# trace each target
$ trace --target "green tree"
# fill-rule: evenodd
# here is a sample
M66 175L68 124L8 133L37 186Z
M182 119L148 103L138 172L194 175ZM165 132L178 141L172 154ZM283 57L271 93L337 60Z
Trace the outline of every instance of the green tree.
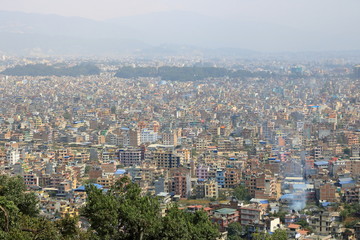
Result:
M252 239L255 240L287 240L288 238L286 230L281 229L277 229L274 233L270 235L269 233L265 232L257 232L252 234Z
M79 236L80 234L80 229L77 227L78 217L72 217L67 214L64 218L59 220L55 222L57 228L64 239L73 239Z
M309 226L309 224L306 219L300 219L295 223L301 226L303 228L305 228Z
M218 200L222 201L223 200L227 200L228 198L227 193L224 191L219 191L218 194Z
M346 204L344 205L344 209L340 212L340 216L344 219L348 217L360 217L360 204L358 203L352 203L350 204Z
M171 207L168 211L167 215L162 219L162 227L161 232L159 237L162 239L167 240L173 239L174 240L186 239L190 239L191 235L190 235L188 223L185 214L180 210L176 207Z
M0 211L1 209L0 216L0 227L2 231L9 232L10 228L14 225L15 225L19 211L18 207L15 205L13 201L10 201L5 198L7 197L1 196L0 197Z
M252 234L252 239L255 240L272 240L272 238L270 234L268 233L261 232L257 232Z
M53 222L49 220L42 217L32 217L19 213L12 217L16 222L12 221L9 228L4 231L0 231L0 239L10 240L17 239L23 239L25 240L29 239L49 240L47 239L58 240L63 240L63 239L59 231Z
M345 148L343 151L344 154L349 155L350 155L351 151L349 148Z
M137 184L133 183L126 177L121 179L106 193L92 185L87 186L88 199L86 205L82 211L82 213L89 221L91 225L91 230L95 231L95 235L100 239L185 239L193 240L198 239L208 240L217 238L219 234L216 226L212 224L205 212L201 211L194 213L190 213L179 210L176 206L172 206L165 217L160 216L160 206L158 200L151 196L141 194L141 189Z
M88 199L87 204L83 211L83 215L88 218L91 224L91 229L95 230L98 236L102 239L151 239L155 237L159 230L160 226L160 208L157 199L147 196L141 196L141 190L137 184L133 183L126 177L118 181L112 189L106 193L103 192L92 185L87 186Z
M20 177L11 177L4 175L0 175L0 196L3 196L5 199L13 202L19 210L23 214L31 216L37 216L39 210L37 206L38 201L34 193L30 193L26 192L26 187L22 178Z
M116 106L112 106L111 109L111 113L114 114L116 113Z
M118 204L114 196L109 194L110 193L104 194L101 190L96 188L94 185L91 184L87 186L87 195L88 195L86 207L83 210L82 214L87 217L91 225L91 229L96 231L98 238L106 239L115 239L119 232L118 209Z
M188 221L190 225L191 240L213 240L218 238L219 236L219 232L216 225L209 221L209 218L206 212L205 212L201 210L199 211L194 212L196 213L190 213L184 212L187 216Z
M13 229L13 233L10 235L16 235L20 237L14 238L12 239L22 239L20 236L23 236L23 238L28 239L33 239L46 240L50 239L55 240L62 240L62 237L54 222L51 221L42 217L32 217L23 215L19 219L19 228L15 229Z
M3 73L7 75L18 76L53 76L51 75L60 76L77 76L86 75L84 76L93 75L97 75L100 73L100 69L96 65L89 63L82 63L73 67L59 66L50 66L43 64L30 64L22 66L21 65L17 65L11 68L7 68Z
M208 216L204 211L197 211L194 213L185 212L181 210L175 205L169 209L167 214L162 220L162 226L159 237L157 238L167 240L173 239L175 240L179 239L198 240L196 239L205 240L210 240L215 239L220 236L216 225L210 222Z
M84 174L87 175L88 175L92 167L90 165L86 165L84 170Z
M85 240L90 238L78 238L80 236L80 231L75 224L68 219L60 220L62 223L60 228L58 224L38 215L39 209L38 209L36 196L32 193L26 192L26 188L22 178L18 177L0 176L0 239L10 240L17 239L22 239L26 240L29 239L46 240L50 239L55 240L63 240L78 239Z
M282 229L278 229L271 235L271 239L276 240L287 240L288 238L286 230Z
M247 188L246 189L243 185L239 185L234 189L233 196L236 197L238 200L242 200L247 202L251 200L251 197L249 192Z
M228 239L231 240L239 240L243 239L240 237L243 235L244 231L244 230L240 223L238 222L234 222L230 224L229 225L227 230L228 232Z
M119 223L123 231L124 239L150 239L156 236L160 227L160 206L158 200L148 195L142 197L140 187L136 184L131 182L129 178L123 178L113 187L112 192L116 197L119 204L118 215L119 213Z
M71 115L67 110L63 115L64 118L68 120L72 119L71 118Z
M285 217L287 213L283 211L279 211L279 212L274 213L272 216L280 218L280 220L283 224L285 221Z

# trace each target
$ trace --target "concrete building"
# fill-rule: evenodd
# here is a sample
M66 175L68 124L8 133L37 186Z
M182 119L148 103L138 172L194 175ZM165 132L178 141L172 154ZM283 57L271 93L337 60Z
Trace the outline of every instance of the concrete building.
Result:
M153 163L155 163L158 168L175 168L180 166L180 157L174 154L173 151L158 150L153 153Z
M228 208L222 208L214 211L214 213L211 219L213 223L215 223L219 225L219 228L221 232L225 231L229 224L233 223L234 222L238 222L239 220L239 213L236 209Z
M141 149L120 149L119 152L119 158L120 164L124 165L125 166L136 166L141 164L144 159L143 160L144 155Z
M172 193L176 195L180 195L181 198L186 198L190 196L191 194L191 180L190 173L189 173L185 171L175 171L169 181L168 185L169 189L169 193Z

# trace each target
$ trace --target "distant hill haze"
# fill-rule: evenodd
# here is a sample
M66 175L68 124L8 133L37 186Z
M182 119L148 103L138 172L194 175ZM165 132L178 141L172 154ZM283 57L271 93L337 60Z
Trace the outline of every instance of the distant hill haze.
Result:
M298 29L286 26L260 22L253 22L236 19L229 19L210 17L188 12L177 11L173 12L165 12L100 21L91 20L77 17L64 17L55 15L33 14L0 11L0 51L6 54L59 55L109 55L148 54L173 54L211 51L218 52L220 48L225 51L229 49L238 54L251 54L255 51L275 52L294 51L335 51L359 49L360 36L357 29L350 29L339 31L334 31Z

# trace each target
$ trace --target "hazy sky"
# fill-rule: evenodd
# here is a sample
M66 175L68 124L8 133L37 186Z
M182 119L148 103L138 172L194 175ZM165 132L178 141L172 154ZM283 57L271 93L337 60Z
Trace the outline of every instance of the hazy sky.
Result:
M234 32L239 33L244 32L233 30L243 30L242 26L263 26L254 33L243 34L252 42L256 39L257 43L242 46L252 49L282 49L281 40L293 43L301 49L318 49L322 47L326 49L360 49L360 30L359 26L360 20L360 0L95 0L1 0L0 10L15 11L32 13L55 14L65 16L75 16L98 20L103 20L150 13L172 11L185 11L212 17L217 17L216 21L223 24L222 29L229 28L227 32L230 37ZM280 26L282 30L275 31L265 26ZM309 42L309 46L305 47L304 41ZM269 35L273 37L272 41L267 39ZM287 37L292 35L295 40ZM134 22L127 24L131 27ZM277 48L271 46L281 45ZM228 37L229 41L234 38ZM291 29L292 33L286 30ZM259 32L264 34L256 34Z
M66 16L77 16L101 20L111 18L163 11L176 10L190 11L203 14L204 15L226 17L236 17L254 21L281 23L289 25L296 25L311 26L315 25L319 22L334 24L352 24L358 28L357 24L360 22L360 0L220 0L118 0L1 0L0 9L1 10L56 14Z

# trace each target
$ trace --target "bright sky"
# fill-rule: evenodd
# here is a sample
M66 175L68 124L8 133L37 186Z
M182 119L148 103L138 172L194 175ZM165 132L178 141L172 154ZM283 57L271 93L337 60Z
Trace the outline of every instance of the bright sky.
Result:
M169 11L186 11L207 16L222 18L222 22L236 22L257 24L257 26L279 26L298 31L300 37L294 43L299 49L303 47L301 43L305 40L313 44L303 49L317 49L323 46L327 49L359 49L360 30L359 26L360 20L360 0L1 0L0 10L15 11L32 13L55 14L65 16L75 16L98 20L103 20L150 13ZM253 49L260 49L259 46L270 50L272 45L276 46L278 40L287 39L286 31L274 32L273 39L278 39L267 42L267 46L264 42L251 45L243 45ZM267 31L263 27L261 31ZM254 40L262 40L258 38Z
M326 21L331 23L344 22L352 23L357 25L360 21L360 0L220 0L116 0L1 0L0 10L55 14L66 16L76 16L100 20L124 16L128 16L161 11L175 10L190 11L210 16L233 17L240 17L246 19L279 23L286 23L290 25L297 24L303 24L311 26L315 21Z

